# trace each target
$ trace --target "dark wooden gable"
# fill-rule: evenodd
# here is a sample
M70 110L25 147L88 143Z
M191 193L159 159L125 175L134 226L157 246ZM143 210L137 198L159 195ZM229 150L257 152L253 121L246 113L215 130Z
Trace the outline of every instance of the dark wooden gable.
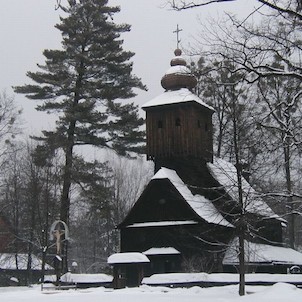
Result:
M203 158L207 161L212 161L213 155L213 138L212 115L213 111L193 101L184 103L164 105L146 108L147 151L147 159L157 160L161 158L182 157L190 156L196 158Z
M198 221L202 220L188 204L177 190L168 179L153 179L148 185L142 194L119 227L120 228L136 223L150 222L171 221L182 221L191 220Z
M163 179L153 179L148 185L123 222L118 226L121 232L121 239L120 246L122 252L138 251L143 252L153 247L173 247L181 253L183 259L192 257L204 257L204 254L209 253L209 258L212 262L214 253L210 253L211 250L215 250L215 253L220 253L231 238L233 228L208 222L199 216L191 207L168 178Z

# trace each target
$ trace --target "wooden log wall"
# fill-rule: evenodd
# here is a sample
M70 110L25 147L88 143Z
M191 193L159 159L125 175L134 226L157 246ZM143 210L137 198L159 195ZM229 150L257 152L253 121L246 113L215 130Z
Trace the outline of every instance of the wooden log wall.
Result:
M212 113L211 111L192 102L184 104L170 105L147 109L147 155L148 159L171 157L176 157L191 156L205 159L212 162L213 150L213 140Z

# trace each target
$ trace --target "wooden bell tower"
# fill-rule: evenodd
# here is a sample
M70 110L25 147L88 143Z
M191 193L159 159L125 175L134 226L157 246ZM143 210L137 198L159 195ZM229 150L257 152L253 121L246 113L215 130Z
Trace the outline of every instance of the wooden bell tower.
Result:
M212 116L214 109L205 103L191 91L197 84L197 80L186 65L186 61L181 56L181 50L175 49L175 56L171 61L171 66L161 80L161 84L165 91L164 93L148 102L142 107L146 112L147 152L147 159L155 161L155 172L162 166L174 169L177 161L179 165L184 165L188 161L201 160L204 162L213 162L213 135Z

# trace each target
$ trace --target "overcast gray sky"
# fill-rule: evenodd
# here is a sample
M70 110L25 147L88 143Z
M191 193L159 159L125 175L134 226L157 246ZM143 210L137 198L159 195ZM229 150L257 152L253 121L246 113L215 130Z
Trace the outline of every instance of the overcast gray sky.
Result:
M141 77L143 82L149 88L148 92L140 92L134 101L141 105L164 91L160 85L160 79L169 66L170 60L173 56L173 52L176 47L176 37L173 33L177 25L183 30L180 35L182 47L187 47L193 36L198 33L199 23L198 18L205 20L209 17L223 16L224 11L231 11L236 13L242 18L246 17L257 3L257 0L239 0L222 4L215 4L192 10L188 10L179 12L173 11L166 4L167 0L109 0L109 4L121 6L121 12L113 17L116 23L127 23L133 26L131 32L124 35L124 48L135 52L134 60L134 71L137 76ZM47 48L52 49L60 49L61 33L53 27L59 20L60 11L55 10L56 0L8 0L1 3L0 17L1 33L0 62L0 91L5 90L13 96L12 86L25 84L29 82L26 76L26 72L36 70L36 64L45 62L41 51ZM54 118L45 118L45 114L35 112L35 101L28 100L22 95L14 95L17 105L23 107L26 132L35 132L52 127Z

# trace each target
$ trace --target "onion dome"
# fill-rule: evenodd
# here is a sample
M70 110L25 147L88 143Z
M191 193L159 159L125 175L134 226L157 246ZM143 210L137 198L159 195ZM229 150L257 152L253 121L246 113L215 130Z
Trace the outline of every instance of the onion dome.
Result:
M171 66L162 78L161 80L161 84L164 89L169 90L176 90L182 88L186 88L191 89L195 87L197 83L195 76L191 73L190 69L186 66L186 62L181 55L182 53L180 49L176 49L174 52L175 56L171 61L170 64Z

